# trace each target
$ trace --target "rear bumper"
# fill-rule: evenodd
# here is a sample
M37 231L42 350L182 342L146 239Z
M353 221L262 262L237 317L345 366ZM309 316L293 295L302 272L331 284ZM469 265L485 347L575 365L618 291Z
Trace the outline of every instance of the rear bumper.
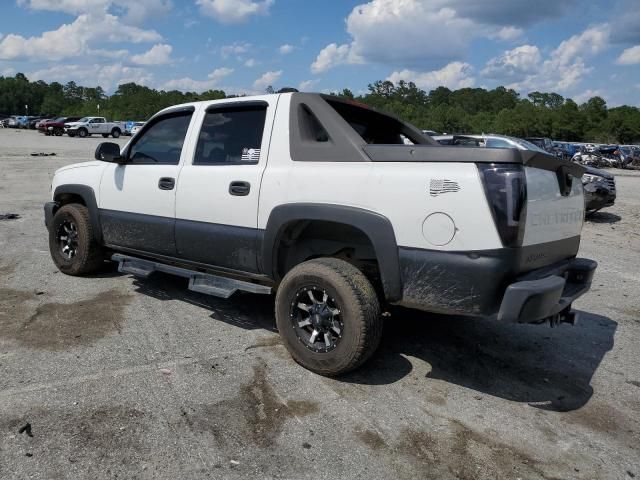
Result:
M579 242L578 238L516 249L507 248L488 251L452 252L399 248L399 255L402 286L402 299L397 304L430 312L498 319L507 322L530 323L539 322L566 310L574 300L589 290L597 263L590 260L573 258L578 249Z
M572 303L590 289L594 273L598 264L592 260L576 258L563 265L537 272L533 272L508 286L503 297L497 317L499 321L514 323L537 323L557 317L556 321L563 321L559 316L568 314Z

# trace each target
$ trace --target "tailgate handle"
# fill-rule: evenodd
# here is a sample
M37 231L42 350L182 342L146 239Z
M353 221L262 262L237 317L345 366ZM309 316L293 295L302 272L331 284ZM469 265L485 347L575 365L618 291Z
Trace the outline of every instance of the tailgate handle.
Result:
M247 196L250 192L250 183L245 181L232 181L229 186L229 193L234 196Z

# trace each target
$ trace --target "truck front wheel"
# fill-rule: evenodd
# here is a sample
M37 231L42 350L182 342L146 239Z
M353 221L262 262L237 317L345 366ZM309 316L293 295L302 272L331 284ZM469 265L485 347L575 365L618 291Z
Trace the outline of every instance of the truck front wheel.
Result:
M331 376L339 375L355 369L367 360L377 348L380 342L383 322L379 301L374 288L363 273L351 264L335 258L320 258L299 264L287 273L278 289L276 297L276 320L278 329L285 345L295 361L304 367L320 375Z
M78 130L77 134L80 138L84 138L88 136L88 132L86 129L82 128Z
M95 239L93 229L88 210L83 204L68 204L61 207L55 214L49 227L49 244L51 257L59 270L66 274L76 276L95 272L102 266L104 259L103 249Z

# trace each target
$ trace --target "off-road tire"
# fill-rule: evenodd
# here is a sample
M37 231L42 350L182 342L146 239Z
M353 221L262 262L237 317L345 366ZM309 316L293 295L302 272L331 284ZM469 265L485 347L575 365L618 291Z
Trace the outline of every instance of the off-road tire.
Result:
M275 304L277 327L285 346L295 361L307 369L324 376L335 376L346 373L358 367L372 355L379 345L382 333L383 320L379 300L373 286L362 272L354 266L342 260L334 258L320 258L301 263L288 272L278 288ZM340 309L343 326L342 336L334 349L326 352L317 352L308 348L296 333L293 322L292 309L299 291L309 286L326 291Z
M82 204L68 204L59 208L55 214L49 228L49 241L50 253L53 261L60 271L70 276L80 276L98 271L104 265L104 251L100 244L95 240L94 232L88 209ZM70 259L63 255L58 240L58 233L61 226L65 221L72 221L77 227L78 244L75 256Z

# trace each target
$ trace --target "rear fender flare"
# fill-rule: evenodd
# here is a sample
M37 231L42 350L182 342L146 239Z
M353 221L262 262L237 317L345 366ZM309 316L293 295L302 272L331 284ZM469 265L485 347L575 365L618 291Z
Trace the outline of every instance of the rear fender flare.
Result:
M352 226L360 230L368 236L374 248L380 272L383 287L386 299L391 302L400 300L402 296L402 288L399 264L398 248L392 224L386 217L378 213L364 209L354 207L328 204L296 203L275 207L270 214L264 235L261 254L261 264L263 273L277 281L281 280L277 271L277 257L278 247L282 236L286 229L292 222L308 220L329 221Z

